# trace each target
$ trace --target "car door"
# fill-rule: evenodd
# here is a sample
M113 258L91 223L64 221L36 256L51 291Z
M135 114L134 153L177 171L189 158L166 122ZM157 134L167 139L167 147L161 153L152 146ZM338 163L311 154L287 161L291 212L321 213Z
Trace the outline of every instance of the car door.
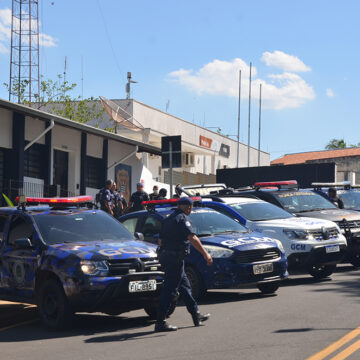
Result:
M9 294L16 295L25 298L30 298L33 296L35 287L35 272L37 263L40 256L40 247L39 240L35 235L35 231L33 225L29 219L22 215L13 215L10 221L9 231L3 247L2 261L3 263L5 275L3 279L3 284ZM17 239L29 239L32 245L31 248L19 248L15 243Z
M139 231L142 232L144 236L144 240L150 242L157 244L157 240L154 236L159 234L161 229L161 221L159 218L152 214L145 216L144 217L142 224L142 229Z

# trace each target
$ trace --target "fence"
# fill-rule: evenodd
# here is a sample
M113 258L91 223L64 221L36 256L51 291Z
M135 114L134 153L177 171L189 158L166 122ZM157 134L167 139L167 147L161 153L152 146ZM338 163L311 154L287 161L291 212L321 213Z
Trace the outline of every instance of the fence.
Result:
M185 172L187 171L181 172L173 171L173 184L191 185L215 183L216 181L216 176L211 174L208 175L200 173L195 173ZM165 171L164 174L164 182L168 184L170 183L170 178L169 171Z
M60 185L45 185L37 183L27 182L21 182L14 180L6 180L0 183L0 195L3 193L9 197L13 202L17 196L24 195L28 197L52 197L63 196L67 197L76 195L72 192L64 189L62 189ZM0 198L0 205L2 206L6 205L2 195Z

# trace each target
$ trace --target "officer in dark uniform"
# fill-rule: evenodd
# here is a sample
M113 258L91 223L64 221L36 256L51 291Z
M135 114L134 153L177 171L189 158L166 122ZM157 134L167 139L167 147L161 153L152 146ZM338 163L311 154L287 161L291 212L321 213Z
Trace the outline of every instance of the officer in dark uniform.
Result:
M122 215L123 215L124 206L123 205L122 198L121 194L117 191L115 182L114 181L111 190L113 198L113 209L114 217L117 218Z
M342 199L337 195L337 191L336 188L332 187L331 186L328 190L328 196L331 202L339 208L342 209L344 208L344 203Z
M137 191L132 194L129 202L128 209L129 212L144 210L146 208L142 204L143 201L149 201L149 197L148 195L143 189L144 185L140 182L138 183L137 184Z
M198 251L202 254L208 266L212 265L213 261L212 257L207 252L194 232L189 216L191 212L193 203L191 198L187 197L181 197L178 202L178 206L172 214L163 221L159 239L160 248L159 253L159 260L165 273L163 287L159 302L157 320L155 326L155 331L172 331L177 330L177 327L170 325L165 321L168 310L173 300L179 293L192 317L194 325L198 326L210 317L210 313L204 315L199 312L197 304L192 295L189 281L184 270L184 260L190 250L190 243Z
M108 213L113 216L114 215L113 210L114 202L114 198L112 193L111 191L114 181L109 179L110 180L106 180L105 185L105 187L100 190L100 204L101 210L102 210Z

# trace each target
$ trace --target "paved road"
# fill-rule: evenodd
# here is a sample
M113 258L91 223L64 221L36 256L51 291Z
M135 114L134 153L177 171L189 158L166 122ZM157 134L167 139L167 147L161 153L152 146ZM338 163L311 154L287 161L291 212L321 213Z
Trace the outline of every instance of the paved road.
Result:
M204 327L194 328L184 306L179 306L171 319L171 323L180 327L179 331L169 334L153 333L153 323L140 311L132 312L116 317L97 314L78 314L73 330L65 332L54 332L44 329L38 319L34 308L19 304L0 303L0 358L5 360L80 359L127 359L168 360L203 359L290 360L302 359L321 360L360 359L360 277L360 271L350 267L343 266L340 272L333 275L332 280L317 282L307 276L296 276L289 280L286 285L280 288L276 296L262 296L255 290L211 291L201 305L201 311L212 312L212 317Z

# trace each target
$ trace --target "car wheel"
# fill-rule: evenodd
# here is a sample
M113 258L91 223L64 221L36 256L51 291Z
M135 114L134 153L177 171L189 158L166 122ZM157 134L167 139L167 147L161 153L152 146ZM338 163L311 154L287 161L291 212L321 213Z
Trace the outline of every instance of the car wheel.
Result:
M329 276L335 271L336 267L336 265L328 265L326 266L314 265L310 268L309 273L311 275L317 279L321 279Z
M280 284L277 282L269 282L271 283L266 283L258 284L257 287L262 293L263 294L271 294L275 293L278 289Z
M189 280L193 296L196 300L201 298L201 297L205 295L206 291L206 289L200 274L199 273L199 272L192 267L191 266L187 266L186 268L185 266L185 272Z
M158 304L153 304L151 305L143 308L148 316L152 319L156 319L157 317L157 312ZM174 300L172 302L169 308L166 316L167 318L171 316L174 312L176 308L178 299L178 296L176 296Z
M360 253L354 253L349 256L349 260L352 265L356 267L360 267Z
M48 279L42 285L39 292L38 297L38 307L40 315L44 324L48 327L52 329L58 330L70 327L73 319L74 313L69 303L62 286L57 280L52 279Z

